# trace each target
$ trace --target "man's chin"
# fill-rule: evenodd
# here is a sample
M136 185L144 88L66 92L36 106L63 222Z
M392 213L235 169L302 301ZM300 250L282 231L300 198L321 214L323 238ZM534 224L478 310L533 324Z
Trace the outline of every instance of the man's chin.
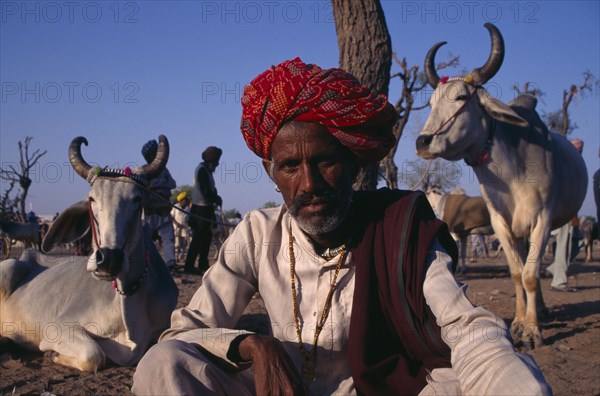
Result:
M299 215L301 216L294 217L300 228L307 233L311 235L323 235L335 231L340 226L343 221L343 217L330 212L325 214Z

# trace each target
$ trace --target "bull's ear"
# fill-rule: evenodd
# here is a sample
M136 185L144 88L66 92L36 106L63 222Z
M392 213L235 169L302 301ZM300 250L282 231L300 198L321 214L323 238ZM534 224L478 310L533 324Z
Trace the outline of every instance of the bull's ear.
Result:
M87 201L81 201L71 206L62 212L56 220L52 224L45 236L41 247L43 252L48 252L58 245L72 242L84 236L89 227L89 222L88 205Z
M479 88L478 93L480 102L485 111L493 118L499 121L514 125L521 127L528 127L529 123L521 117L512 109L507 105L496 99L491 97L485 90Z

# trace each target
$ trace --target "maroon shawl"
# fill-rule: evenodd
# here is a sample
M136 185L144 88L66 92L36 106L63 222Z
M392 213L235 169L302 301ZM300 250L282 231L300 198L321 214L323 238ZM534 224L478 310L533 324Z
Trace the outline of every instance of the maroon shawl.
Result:
M357 192L354 199L357 219L360 225L359 234L352 247L353 259L356 263L356 279L349 335L349 362L352 375L359 394L374 395L397 394L417 394L425 387L427 371L439 367L450 367L450 350L441 338L441 331L426 303L423 294L423 285L427 268L425 262L427 251L435 236L456 262L457 250L445 224L437 219L424 194L420 192L381 189L374 192Z

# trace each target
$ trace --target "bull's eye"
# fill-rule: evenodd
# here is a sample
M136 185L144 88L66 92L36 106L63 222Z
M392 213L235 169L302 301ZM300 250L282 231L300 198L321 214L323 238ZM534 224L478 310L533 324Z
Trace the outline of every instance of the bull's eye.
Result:
M460 101L464 101L468 99L468 95L464 94L457 96L455 100Z
M94 203L95 201L93 197L89 197L88 199L90 203Z

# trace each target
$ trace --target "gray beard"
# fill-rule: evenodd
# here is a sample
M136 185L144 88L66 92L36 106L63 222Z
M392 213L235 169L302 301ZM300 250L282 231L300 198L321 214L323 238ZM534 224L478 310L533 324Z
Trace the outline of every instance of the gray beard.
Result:
M335 208L333 212L319 218L304 218L298 215L299 211L302 206L293 202L288 209L290 216L297 222L299 227L306 233L310 235L321 235L329 233L337 229L344 221L350 209L352 201L353 192L352 189L349 193L343 194L343 193L335 197L334 207Z

